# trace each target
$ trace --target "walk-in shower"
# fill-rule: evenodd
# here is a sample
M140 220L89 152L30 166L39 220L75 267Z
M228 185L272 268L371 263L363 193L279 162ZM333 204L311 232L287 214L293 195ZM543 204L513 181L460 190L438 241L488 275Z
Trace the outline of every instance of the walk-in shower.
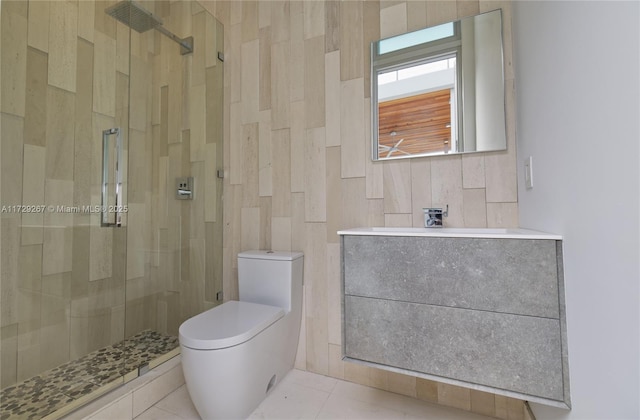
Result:
M5 420L36 418L57 418L100 395L131 380L178 353L178 328L183 321L218 304L222 291L222 179L215 176L223 167L223 63L218 57L224 46L223 26L196 0L81 1L1 0L0 57L2 63L0 199L0 255L0 419ZM176 179L193 178L193 200L176 200ZM190 53L182 56L175 42Z
M141 33L154 29L178 43L181 47L181 54L185 55L193 52L193 37L181 38L177 36L165 28L161 19L160 19L137 3L132 0L124 0L104 10L106 13L138 32Z

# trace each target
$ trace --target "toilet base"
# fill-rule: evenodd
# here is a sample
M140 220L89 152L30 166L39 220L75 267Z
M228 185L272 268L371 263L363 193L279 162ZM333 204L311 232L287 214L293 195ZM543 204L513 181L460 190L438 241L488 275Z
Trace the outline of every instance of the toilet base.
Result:
M213 350L196 350L181 345L183 370L188 391L198 412L203 419L245 419L250 415L271 390L293 367L297 345L299 328L292 328L289 313L248 341L232 347Z

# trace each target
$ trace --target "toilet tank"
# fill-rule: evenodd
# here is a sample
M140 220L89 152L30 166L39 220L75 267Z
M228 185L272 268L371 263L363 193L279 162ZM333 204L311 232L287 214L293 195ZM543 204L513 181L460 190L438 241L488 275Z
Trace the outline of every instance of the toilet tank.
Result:
M287 311L291 311L293 304L302 302L303 253L298 252L266 251L265 250L242 252L238 254L238 266L239 300L249 302L264 304L283 308Z

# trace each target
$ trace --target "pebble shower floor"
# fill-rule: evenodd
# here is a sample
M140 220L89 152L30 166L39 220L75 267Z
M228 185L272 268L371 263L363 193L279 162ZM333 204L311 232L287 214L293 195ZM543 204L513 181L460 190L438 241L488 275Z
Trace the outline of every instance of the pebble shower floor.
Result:
M0 391L0 420L35 419L56 419L79 407L83 404L123 383L136 378L141 368L162 363L179 353L178 337L164 335L152 330L145 330L121 342L95 351L79 359L71 361L17 384L8 387Z

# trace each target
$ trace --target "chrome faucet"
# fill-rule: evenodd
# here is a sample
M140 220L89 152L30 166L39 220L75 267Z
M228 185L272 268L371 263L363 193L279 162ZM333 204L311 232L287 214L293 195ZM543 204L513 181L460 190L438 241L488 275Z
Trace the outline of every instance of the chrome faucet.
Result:
M448 217L448 203L444 212L442 208L423 208L424 216L424 224L425 228L439 228L443 227L443 217Z

